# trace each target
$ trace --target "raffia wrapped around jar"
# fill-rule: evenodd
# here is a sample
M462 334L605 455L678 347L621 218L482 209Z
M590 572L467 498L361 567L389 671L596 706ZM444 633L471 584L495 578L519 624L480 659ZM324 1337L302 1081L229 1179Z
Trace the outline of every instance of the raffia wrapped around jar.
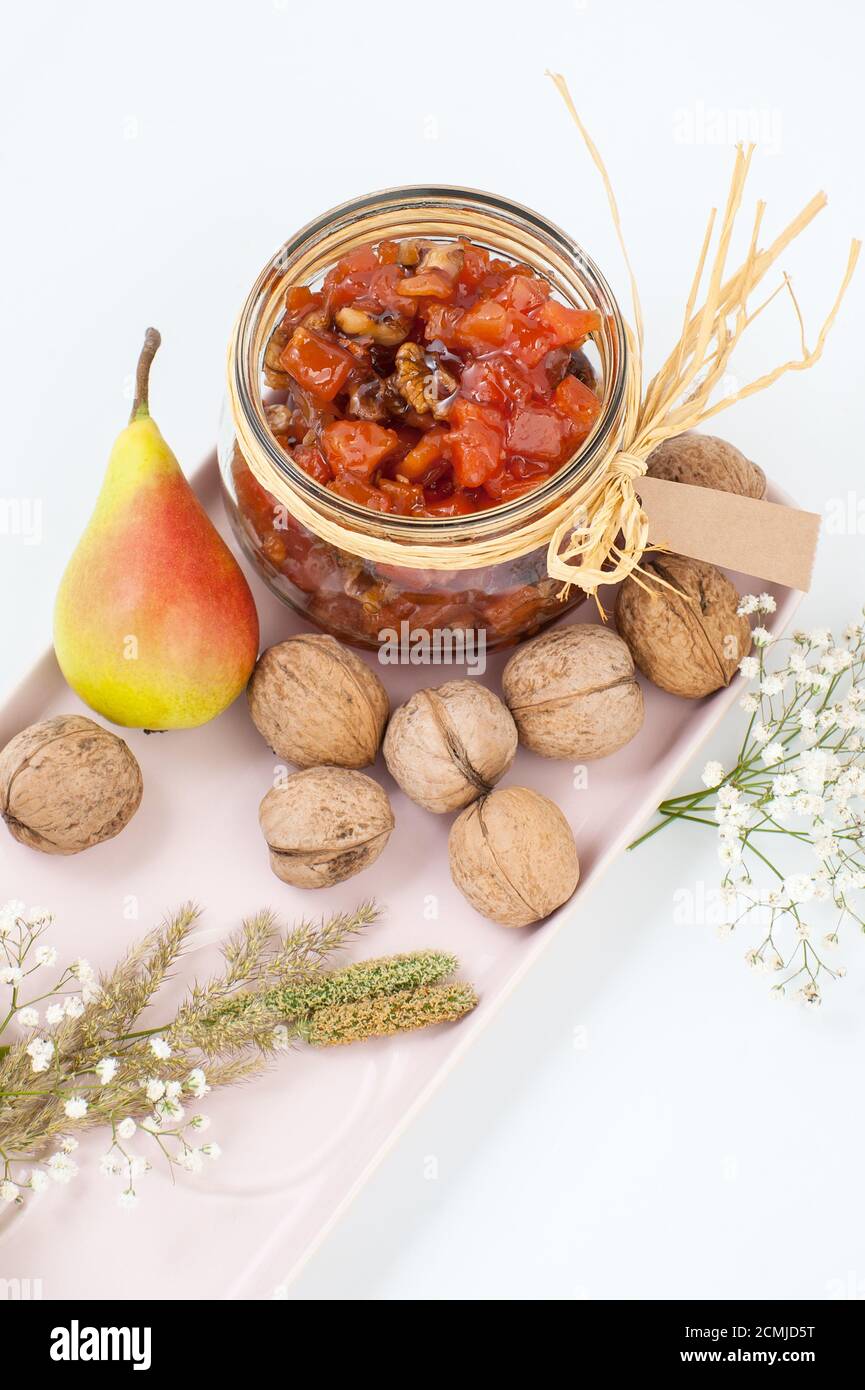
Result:
M380 533L371 514L369 527L353 527L316 504L308 481L293 475L301 470L265 471L260 462L260 440L267 427L263 411L250 422L239 398L237 333L229 349L228 389L238 448L257 480L300 525L326 543L372 564L441 572L480 570L546 549L548 576L559 584L562 598L574 587L596 598L600 587L634 576L638 583L651 579L640 571L640 560L650 546L649 521L639 496L639 481L646 472L648 456L664 441L703 424L728 407L768 387L787 372L805 370L818 361L856 265L861 243L853 240L839 291L812 347L807 346L801 314L786 273L760 303L750 301L786 249L826 205L826 194L818 193L764 249L760 245L766 204L756 203L745 257L735 270L727 268L754 148L737 147L729 190L720 216L712 209L685 305L680 337L654 376L645 382L644 324L638 289L625 246L613 188L600 155L578 115L563 76L550 74L601 175L630 281L634 325L627 324L622 429L600 449L592 447L592 435L582 447L587 466L576 473L573 487L553 504L510 529L427 544L407 536L399 541ZM767 304L782 292L790 296L800 334L800 354L776 366L717 401L713 397L729 372L734 351ZM269 325L262 320L250 345L250 358L262 360ZM274 298L291 280L281 281L275 264L270 292Z

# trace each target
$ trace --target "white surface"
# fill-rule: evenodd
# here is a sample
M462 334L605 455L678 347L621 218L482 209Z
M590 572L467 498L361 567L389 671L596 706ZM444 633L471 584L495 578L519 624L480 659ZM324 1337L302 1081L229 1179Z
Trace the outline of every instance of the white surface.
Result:
M213 444L228 331L245 291L264 260L292 229L331 204L376 187L407 182L461 182L502 192L542 210L586 244L625 299L625 286L598 180L543 70L563 69L616 184L657 363L674 336L707 208L725 193L731 156L716 130L752 109L767 145L755 158L750 193L766 197L771 233L822 185L831 207L787 258L810 327L835 295L851 234L865 230L860 158L862 16L854 5L641 3L478 3L445 12L390 3L106 3L17 8L0 56L0 166L5 194L2 371L5 400L1 497L42 507L42 538L0 534L4 626L0 678L8 687L44 647L60 570L89 513L110 444L128 409L129 375L147 322L164 333L153 389L155 415L181 458L193 465ZM719 942L710 926L675 925L674 893L716 883L713 843L697 828L665 835L615 868L365 1191L297 1287L296 1297L827 1297L865 1291L859 1088L865 948L854 939L845 955L851 972L816 1016L768 1002L765 981L748 975L739 940ZM865 276L860 272L820 367L788 379L717 424L806 506L824 512L850 492L863 513L861 339ZM803 621L842 627L863 600L863 533L825 534ZM779 300L739 362L742 377L797 353L795 322ZM733 746L732 728L710 751L723 759Z

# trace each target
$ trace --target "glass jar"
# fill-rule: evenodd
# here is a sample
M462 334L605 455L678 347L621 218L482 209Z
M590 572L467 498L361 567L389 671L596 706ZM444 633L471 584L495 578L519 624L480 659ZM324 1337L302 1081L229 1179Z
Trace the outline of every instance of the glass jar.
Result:
M582 598L575 586L563 603L560 583L547 575L547 545L535 545L524 554L478 568L436 568L435 548L511 536L563 503L621 433L625 388L626 340L621 314L607 282L592 261L565 233L531 210L490 194L446 187L406 187L366 196L329 211L290 238L260 273L240 314L229 353L229 392L220 428L219 459L228 512L242 547L273 592L325 631L353 645L375 648L397 636L404 641L445 632L481 635L487 651L516 642L535 633ZM291 285L319 286L329 267L355 247L384 239L458 237L466 237L499 257L528 264L567 305L600 311L601 329L589 342L603 408L592 432L572 458L535 489L504 504L460 517L424 519L373 512L327 490L296 465L269 431L264 407L282 398L267 388L263 374L265 347L282 314L284 291ZM297 520L269 488L286 497L285 484L325 521L334 521L357 537L361 551L365 535L395 542L405 555L422 546L425 567L373 562L323 539Z

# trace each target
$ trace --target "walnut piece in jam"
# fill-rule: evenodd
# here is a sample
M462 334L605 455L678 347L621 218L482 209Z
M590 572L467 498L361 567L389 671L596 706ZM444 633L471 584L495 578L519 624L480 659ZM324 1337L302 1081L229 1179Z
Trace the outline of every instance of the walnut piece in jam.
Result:
M549 285L524 265L506 262L467 240L435 242L418 239L363 245L332 266L318 291L296 286L285 293L285 312L264 353L267 384L285 394L284 402L267 407L273 434L297 464L334 494L376 511L421 518L462 516L499 505L534 489L572 456L591 431L601 410L594 374L581 346L601 326L598 312L569 307L552 297Z

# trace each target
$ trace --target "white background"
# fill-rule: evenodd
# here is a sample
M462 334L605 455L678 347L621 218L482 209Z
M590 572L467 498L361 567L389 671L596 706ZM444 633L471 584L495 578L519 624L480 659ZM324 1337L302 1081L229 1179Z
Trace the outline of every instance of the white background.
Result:
M751 193L767 198L772 233L820 186L830 191L830 208L786 259L811 326L835 295L851 234L863 233L861 8L850 0L697 3L579 0L425 5L273 1L40 4L7 10L0 76L0 165L4 198L0 356L4 397L0 496L42 506L42 537L0 534L1 682L8 689L48 642L53 594L65 560L88 516L112 439L128 412L129 382L144 326L153 321L164 335L153 388L156 419L189 469L211 449L220 402L225 348L233 318L260 265L293 229L332 204L382 186L433 181L486 187L533 206L568 229L601 263L625 300L626 288L600 184L543 69L562 69L613 176L644 302L654 365L673 340L707 209L725 193L738 112L750 111L763 146L755 157ZM717 881L712 837L697 828L668 833L617 866L388 1160L299 1283L302 1298L864 1297L861 1094L865 943L851 938L845 956L850 972L817 1014L770 1001L766 979L753 977L741 959L748 941L718 940L710 924L677 925L675 892ZM863 511L862 272L820 366L739 407L718 425L806 507L823 512L849 493ZM805 621L843 627L864 599L863 536L854 527L824 536ZM737 366L743 378L798 352L790 307L779 300ZM724 759L736 736L729 725L710 750Z

